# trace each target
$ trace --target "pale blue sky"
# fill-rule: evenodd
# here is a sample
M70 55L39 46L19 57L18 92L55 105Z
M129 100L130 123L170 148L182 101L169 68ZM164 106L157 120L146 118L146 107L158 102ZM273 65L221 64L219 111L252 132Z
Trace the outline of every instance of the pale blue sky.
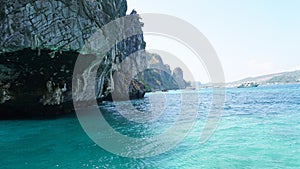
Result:
M300 0L217 0L219 1L210 0L128 0L128 13L134 8L140 13L161 13L175 16L185 20L197 27L208 39L214 47L223 66L225 77L227 82L237 80L245 77L254 76L278 72L300 69ZM155 48L157 44L162 43L154 38L146 36L147 48Z

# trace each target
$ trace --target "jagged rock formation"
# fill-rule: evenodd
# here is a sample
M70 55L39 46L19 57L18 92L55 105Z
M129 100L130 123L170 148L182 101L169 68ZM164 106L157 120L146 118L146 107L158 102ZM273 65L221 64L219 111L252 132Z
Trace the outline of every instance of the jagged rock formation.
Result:
M123 61L119 69L120 72L126 72L127 77L131 78L136 79L142 83L145 87L147 91L169 90L174 89L182 89L186 88L186 83L183 77L183 73L181 69L177 68L172 72L169 65L165 64L162 59L158 54L149 53L144 50L140 50L124 60Z
M5 52L12 52L26 48L37 49L51 49L55 51L64 50L71 50L78 51L83 45L85 40L86 40L96 31L104 25L113 20L120 17L125 16L127 8L126 0L95 0L91 1L87 0L19 0L15 1L7 1L1 2L0 6L1 10L0 17L1 27L0 25L1 44L0 51Z
M85 87L88 80L89 71L96 67L92 61L89 63L89 58L98 57L99 64L96 82L96 91L87 92L82 95L77 97L81 102L90 99L91 95L95 95L99 101L108 100L112 100L112 93L116 93L120 97L116 100L134 99L143 97L146 90L145 86L152 89L178 88L176 80L183 76L170 76L172 73L169 67L163 64L162 60L158 55L150 54L144 51L146 44L144 41L139 18L135 11L132 12L132 23L129 25L122 25L124 29L119 31L132 31L140 33L125 39L117 43L108 52L101 55L96 54L92 54L87 51L82 51L83 46L94 33L100 29L103 34L101 36L105 37L104 25L118 18L126 16L127 6L126 0L55 0L19 0L15 1L5 1L0 3L0 44L0 117L7 116L13 116L57 114L66 113L72 110L72 78L74 66L78 57L84 57L89 65L78 77L78 84L81 88ZM128 63L120 65L131 54L139 51L143 51L142 57L136 57ZM150 66L152 73L144 73L140 78L134 75L140 70ZM123 74L119 74L118 79L113 77L114 73L121 70ZM124 93L129 93L129 98L123 98ZM153 70L156 67L161 69L157 72Z
M186 88L187 84L183 78L183 72L181 68L178 67L173 70L173 75L172 75L175 80L177 83L179 88L184 89L182 88Z
M80 0L60 0L56 1L52 0L24 0L22 1L5 1L0 4L0 44L1 42L0 51L0 108L1 116L19 114L17 115L32 114L59 114L70 110L72 98L71 94L73 69L81 48L89 37L104 25L115 19L126 15L127 7L126 0L96 0L92 1ZM97 94L100 101L104 99L109 95L112 83L111 75L116 68L114 65L117 61L121 61L130 54L138 50L145 49L145 43L143 39L143 35L139 34L131 37L119 43L106 54L101 61L98 78L102 82L97 85ZM129 90L132 99L143 97L145 91L141 83L133 81L133 85ZM134 20L136 24L126 30L127 31L138 29L141 33L141 26L137 15Z
M186 83L184 79L183 78L183 73L181 69L179 68L174 69L173 73L169 65L165 64L164 63L159 55L156 54L146 53L144 58L146 58L146 65L148 69L146 71L142 72L138 75L138 79L146 86L147 91L169 90L174 89L182 89L186 88ZM179 69L181 72L181 74L178 73Z

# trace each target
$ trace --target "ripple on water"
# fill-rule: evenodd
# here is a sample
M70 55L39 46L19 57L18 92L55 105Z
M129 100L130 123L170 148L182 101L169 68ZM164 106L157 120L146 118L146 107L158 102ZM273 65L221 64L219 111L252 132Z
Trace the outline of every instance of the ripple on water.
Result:
M199 138L211 104L211 91L207 90L194 91L199 93L200 102L195 125L185 139L173 149L158 156L141 159L124 158L110 153L97 146L84 132L75 116L51 120L38 120L0 121L0 162L1 168L109 168L234 168L300 168L300 136L299 132L300 126L300 85L289 85L285 86L277 86L259 87L255 89L228 89L222 120L219 122L218 129L206 144L199 144ZM101 112L113 128L121 133L136 137L144 137L162 133L178 120L180 98L180 92L176 91L166 95L166 99L171 100L170 104L163 109L164 113L154 122L146 123L136 123L128 120L118 113L113 103L105 103L98 106L106 111ZM151 105L160 105L149 102L151 94L147 94L147 98L130 102L139 110L144 113L151 109ZM120 106L125 103L119 102Z

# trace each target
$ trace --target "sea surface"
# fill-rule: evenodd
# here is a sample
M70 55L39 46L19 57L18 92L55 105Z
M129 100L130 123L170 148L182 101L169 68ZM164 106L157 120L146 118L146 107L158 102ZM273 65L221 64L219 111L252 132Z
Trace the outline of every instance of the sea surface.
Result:
M195 169L200 168L300 168L300 84L288 85L265 86L254 88L226 89L226 100L223 113L217 129L209 140L203 144L199 144L199 138L211 105L211 89L202 89L198 91L170 91L166 93L148 93L143 100L130 101L134 108L146 112L153 104L158 106L153 108L163 112L159 119L153 119L147 123L137 123L126 119L117 110L115 104L121 106L127 102L111 103L104 103L99 106L105 118L113 128L120 133L129 137L150 137L156 134L161 134L178 119L176 113L180 109L181 93L186 92L195 92L199 94L200 102L195 119L195 123L182 141L172 149L156 156L145 158L130 158L118 156L103 149L93 142L83 130L76 115L72 115L54 119L34 120L18 120L0 121L0 169L48 169L61 168L65 169L88 168L161 168L167 169L176 168L182 169L187 168ZM131 109L124 107L123 111L130 113ZM166 106L158 105L167 102Z

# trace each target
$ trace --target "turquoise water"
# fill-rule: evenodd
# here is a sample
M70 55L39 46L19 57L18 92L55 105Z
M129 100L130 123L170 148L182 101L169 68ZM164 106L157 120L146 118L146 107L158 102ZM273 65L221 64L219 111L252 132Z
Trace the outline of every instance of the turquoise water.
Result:
M211 94L209 90L200 90L201 102L195 126L183 141L173 149L160 155L148 158L138 159L127 158L114 155L97 146L84 132L75 116L68 116L57 119L43 120L28 120L0 121L0 168L4 169L11 168L27 168L31 169L54 168L176 168L300 168L300 85L280 85L243 89L226 89L226 101L222 118L217 129L209 141L204 144L197 143L210 105ZM162 132L171 125L170 121L175 120L174 112L177 104L179 92L170 92L165 95L173 100L173 104L170 109L166 109L166 114L156 123L144 125L134 123L126 120L114 110L112 104L107 103L100 106L104 111L103 113L109 123L119 132L134 137L141 137ZM147 109L149 105L149 98L156 93L147 95L145 99L131 102L139 109Z

